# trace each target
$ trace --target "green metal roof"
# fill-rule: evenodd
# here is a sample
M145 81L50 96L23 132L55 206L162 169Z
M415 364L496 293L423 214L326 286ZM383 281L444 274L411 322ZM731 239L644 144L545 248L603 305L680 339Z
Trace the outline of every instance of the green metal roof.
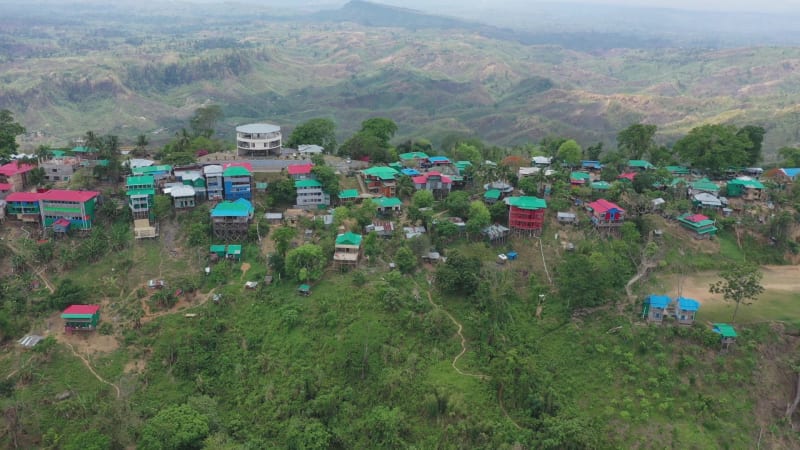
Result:
M255 185L257 190L266 190L268 187L268 183L266 182L256 182Z
M226 168L223 172L224 177L247 176L251 176L251 172L244 167L238 166L233 166Z
M151 188L149 189L128 189L126 193L127 196L138 196L145 195L154 196L155 194L155 189Z
M486 191L483 198L497 200L499 199L501 195L501 191L497 189L491 189L487 191Z
M310 291L310 286L306 284L301 284L298 288L299 291L304 291L302 292Z
M72 149L72 152L77 153L94 153L98 151L98 149L84 146L77 146Z
M546 200L531 196L521 196L519 197L510 197L506 199L507 203L512 206L522 209L531 210L543 209L547 207L546 204Z
M590 186L593 189L602 190L606 190L610 189L611 185L611 184L605 181L597 181L591 183Z
M110 160L106 159L100 159L96 161L97 165L103 167L108 167L110 164Z
M737 334L733 326L723 323L713 323L713 329L724 337L733 338L737 337Z
M322 187L322 184L317 180L310 179L307 179L303 180L299 180L295 181L295 188L301 188L318 187Z
M690 171L687 167L681 166L666 166L666 168L671 174L678 175L687 175L691 172Z
M224 245L211 245L210 248L210 252L213 253L224 253L226 248L226 246Z
M692 189L696 190L715 191L719 191L720 187L706 178L704 178L691 183Z
M226 254L229 255L241 255L242 251L242 245L228 245Z
M650 169L655 167L651 164L651 163L645 160L629 160L628 162L628 166L631 167Z
M350 199L357 198L359 194L358 190L356 189L346 189L348 190L343 190L339 192L338 197L340 199Z
M732 185L740 185L749 188L764 189L764 185L760 181L753 179L734 179L727 184Z
M126 182L126 186L154 186L155 182L154 177L149 175L142 175L140 176L131 176L127 177Z
M66 152L62 150L48 150L48 154L49 152L55 159L62 158L65 154Z
M390 167L384 166L376 166L363 170L362 172L364 175L376 177L383 180L394 180L398 174L396 170Z
M393 197L380 197L380 198L373 200L378 204L379 208L388 208L392 207L401 206L402 202L399 198Z
M337 236L335 243L337 245L343 245L360 246L362 240L362 236L351 232L348 232Z
M172 170L172 166L168 165L159 165L155 166L139 167L132 169L132 173L136 175L143 175L151 173L160 172L169 172Z
M423 152L407 152L409 153L404 153L399 155L399 158L403 160L422 159L426 159L430 157L425 153Z
M590 174L585 172L575 171L570 174L570 178L572 179L579 180L588 180L591 178Z

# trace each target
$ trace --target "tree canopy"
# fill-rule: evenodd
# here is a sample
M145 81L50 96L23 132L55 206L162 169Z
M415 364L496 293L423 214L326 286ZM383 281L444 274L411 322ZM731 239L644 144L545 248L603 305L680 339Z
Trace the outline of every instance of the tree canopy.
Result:
M287 147L296 148L300 145L317 145L323 147L327 153L331 153L335 151L337 146L336 133L336 126L332 119L325 118L313 118L297 126L292 132L287 143Z
M746 166L751 158L748 149L752 144L747 137L740 135L735 125L713 125L707 124L693 129L684 137L675 143L674 149L683 160L688 162L695 168L706 170L713 174L720 174L729 166Z
M314 244L306 244L291 250L286 254L285 267L287 274L301 282L317 280L321 277L327 262L325 258L321 247Z
M739 308L742 303L749 304L756 299L764 292L764 288L761 283L763 274L757 266L745 263L730 265L719 273L722 279L710 285L709 289L710 293L721 294L726 301L735 303L735 308L733 313L731 322L735 323L736 318Z
M559 160L563 161L572 167L576 166L580 163L582 155L582 150L579 144L575 140L569 139L571 140L564 141L558 148L556 156Z
M217 123L224 117L222 109L219 105L214 104L205 106L196 109L189 123L191 129L194 137L202 136L207 138L211 138L214 135Z
M18 145L15 139L26 132L25 128L14 120L12 112L6 109L0 110L0 160L9 158L13 154L17 153Z
M637 123L632 125L618 133L617 138L617 143L620 150L630 159L641 159L655 147L654 137L657 130L657 126Z

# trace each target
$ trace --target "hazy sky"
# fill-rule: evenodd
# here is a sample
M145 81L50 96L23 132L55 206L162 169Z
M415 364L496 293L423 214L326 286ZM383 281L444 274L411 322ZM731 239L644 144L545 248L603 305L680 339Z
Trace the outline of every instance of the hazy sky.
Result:
M753 11L800 11L800 0L689 0L578 0L567 2L551 1L555 3L580 3L603 4L622 6L657 7L677 9L700 10ZM505 9L510 6L519 5L531 5L537 1L515 0L462 0L458 1L450 0L413 0L405 2L401 0L373 0L379 3L385 3L397 5L408 4L414 4L415 8L425 9L421 6L427 4L432 7L441 6L454 6L459 4L469 7L478 7L485 8L498 7Z

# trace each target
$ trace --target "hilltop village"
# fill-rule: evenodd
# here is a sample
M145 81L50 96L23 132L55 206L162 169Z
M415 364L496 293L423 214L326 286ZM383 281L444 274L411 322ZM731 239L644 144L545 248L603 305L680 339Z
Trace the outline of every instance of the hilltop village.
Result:
M297 126L288 141L280 125L254 123L237 126L235 144L209 143L211 133L180 134L161 150L149 149L144 138L134 147L122 148L114 137L89 134L66 149L40 148L35 154L16 154L0 167L0 230L11 255L4 263L15 277L6 284L34 292L29 304L10 295L20 314L3 316L2 338L25 349L49 348L55 341L89 354L103 338L141 349L139 360L152 372L149 352L155 351L170 374L201 385L205 364L213 364L213 355L203 363L144 339L158 332L164 320L182 320L215 328L221 337L237 324L215 312L260 300L297 305L268 313L291 331L307 308L323 308L335 328L334 305L374 290L385 312L401 314L438 342L451 335L455 324L461 350L451 364L456 376L507 381L494 385L505 419L522 429L506 408L525 408L523 379L505 379L505 368L493 376L466 371L480 357L492 362L510 324L565 320L578 328L593 315L604 314L644 327L675 328L674 335L721 355L735 353L742 329L734 316L699 320L705 302L731 285L728 277L703 292L686 288L683 280L694 270L725 269L717 259L733 241L757 263L774 263L797 252L795 198L800 167L759 167L760 143L739 138L740 148L721 149L703 159L685 157L720 130L695 130L671 152L654 144L655 127L634 125L620 133L619 150L603 151L602 144L584 149L573 140L549 138L534 146L505 149L490 148L474 138L458 140L442 151L423 139L389 145L397 127L387 118L365 120L361 131L340 146L308 131L319 129L320 121ZM362 379L378 375L376 363L356 341L338 371ZM560 436L550 448L596 442L597 435ZM434 300L433 291L447 302L470 299L460 319ZM611 420L628 420L632 411L650 411L647 406L617 405ZM169 425L141 430L140 439L165 439ZM731 264L739 279L759 280L750 266ZM759 286L733 299L735 306L758 297L764 289ZM535 403L554 418L558 409L545 394ZM149 426L167 417L152 409L141 412ZM512 302L526 303L527 317L512 317ZM650 273L666 271L672 282L651 282ZM120 385L95 372L95 377L123 394ZM467 340L461 320L470 320L474 333ZM545 426L531 436L532 442L553 431ZM599 343L588 347L597 355L608 350ZM538 424L544 415L520 419ZM631 325L613 325L610 334ZM287 437L276 431L274 443ZM476 442L462 435L459 443ZM787 163L796 155L786 150ZM721 232L730 236L718 243Z

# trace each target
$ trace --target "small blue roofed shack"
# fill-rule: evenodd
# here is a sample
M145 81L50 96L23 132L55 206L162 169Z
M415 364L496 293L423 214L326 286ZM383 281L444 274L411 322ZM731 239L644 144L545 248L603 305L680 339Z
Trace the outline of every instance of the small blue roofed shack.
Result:
M694 323L697 311L699 310L700 304L697 300L683 297L678 297L676 300L675 313L675 317L678 324L683 325L691 325Z
M735 344L737 336L738 336L733 326L729 324L723 323L714 323L712 327L712 331L721 335L720 341L723 349L727 349L731 346Z
M648 322L657 323L662 323L666 313L666 311L671 301L669 297L665 295L649 295L645 300L643 307L642 317L647 319Z

